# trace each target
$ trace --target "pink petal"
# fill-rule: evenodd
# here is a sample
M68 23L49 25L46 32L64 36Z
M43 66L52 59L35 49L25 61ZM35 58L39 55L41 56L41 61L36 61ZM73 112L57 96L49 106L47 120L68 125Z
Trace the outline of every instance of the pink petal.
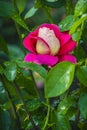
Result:
M24 57L24 61L29 62L34 62L35 64L36 56L35 54L28 54Z
M69 41L61 47L59 52L58 55L63 55L68 53L72 51L72 49L73 51L76 46L76 42L71 39L70 41Z
M59 62L66 61L67 61L71 62L75 64L76 63L76 59L73 55L69 54L65 55L59 57Z
M58 61L58 57L53 56L49 55L43 55L37 54L39 55L33 54L27 54L24 59L26 62L31 62L39 64L43 64L46 65L51 66L55 65Z
M62 32L60 35L60 42L62 47L65 43L67 43L71 38L71 36L67 33L69 32Z
M25 37L23 43L25 48L34 53L36 53L36 47L35 49L36 45L37 39L39 39L38 34L39 28L45 27L49 28L54 31L55 34L58 39L60 40L60 31L57 25L53 24L49 24L45 23L45 24L40 25L36 30L28 34L29 35ZM45 41L44 43L46 44Z
M29 33L28 36L25 37L23 41L24 47L27 49L32 52L36 52L35 46L36 46L37 39L38 31L36 29L36 31Z
M49 55L37 55L37 58L40 63L43 64L50 66L51 66L55 65L58 61L58 57Z

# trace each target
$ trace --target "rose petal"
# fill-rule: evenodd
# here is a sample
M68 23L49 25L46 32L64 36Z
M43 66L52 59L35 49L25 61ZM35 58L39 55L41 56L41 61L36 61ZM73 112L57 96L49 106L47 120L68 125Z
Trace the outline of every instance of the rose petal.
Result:
M42 55L38 54L40 55L32 54L27 54L24 59L24 61L29 62L37 63L38 64L42 64L46 65L51 66L55 65L58 61L58 57L56 57L49 55Z
M53 30L50 30L50 29L46 27L43 27L39 29L39 31L38 36L43 39L44 39L44 41L48 44L49 48L48 48L46 44L45 46L47 47L43 47L42 45L42 49L40 45L40 48L41 50L39 51L46 52L46 49L48 49L48 52L50 52L51 55L56 55L58 52L60 48L60 43ZM44 53L44 54L48 54L48 53ZM41 54L43 53L38 53ZM37 43L38 45L38 42ZM43 43L42 44L43 46ZM37 49L38 49L38 48L37 47ZM50 49L51 50L49 50L49 49Z
M58 55L63 55L68 53L72 51L72 49L73 51L76 46L76 42L71 39L70 41L65 44L61 47L59 52Z
M60 35L61 39L60 40L61 46L62 46L66 43L71 39L71 35L68 34L68 32L62 32Z
M54 30L55 33L59 33L58 32L60 33L60 30L58 26L54 24L50 24L46 23L41 25L37 28L39 31L39 28L46 27L52 30Z
M76 63L76 59L73 55L69 54L65 55L59 57L59 62L66 61L73 62L71 63Z
M32 32L27 36L24 38L23 43L25 48L32 52L36 52L36 48L35 50L37 39L38 31L37 30L33 32Z
M34 54L28 54L24 57L24 61L27 62L34 62L35 64L36 60L36 55Z
M49 55L37 55L37 60L38 58L39 63L44 64L50 66L51 66L55 65L58 61L58 57Z
M56 36L59 40L61 39L60 34L61 34L60 30L58 26L54 24L48 24L46 23L41 25L36 29L38 30L43 27L46 27L50 29L51 30L53 30Z

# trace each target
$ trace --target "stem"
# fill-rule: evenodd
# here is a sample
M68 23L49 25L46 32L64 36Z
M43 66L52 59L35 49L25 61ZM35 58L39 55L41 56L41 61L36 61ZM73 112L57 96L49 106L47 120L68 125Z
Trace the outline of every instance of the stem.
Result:
M44 7L46 13L50 22L50 23L54 23L54 22L49 9L48 7Z
M25 55L26 53L26 52L23 46L23 41L21 35L20 28L19 30L19 26L15 21L15 24L19 37L21 44L20 44L22 49L24 53Z
M48 98L47 100L48 108L47 113L46 120L44 125L42 129L43 130L45 130L48 124L50 112L50 106Z
M33 74L31 70L29 70L31 77L33 81L34 85L38 98L40 98L40 93L38 88L37 87Z
M10 94L7 90L5 90L7 95L12 107L12 109L16 119L16 123L19 129L19 130L23 130L21 127L21 123L19 119L18 115L16 111L15 105L12 101L12 98Z
M75 116L75 122L73 126L72 130L77 130L78 129L78 125L80 116L80 112L78 108L77 111L77 112Z
M27 115L28 119L30 119L31 122L35 130L40 130L40 128L38 128L33 120L29 111L27 108L27 107L21 93L21 91L19 87L15 81L14 80L14 85L17 92L22 102Z
M21 33L19 27L17 23L15 23L16 28L21 42L21 46L24 53L26 56L26 52L23 46L22 41ZM40 93L38 89L35 81L31 70L29 70L31 77L34 83L35 89L38 97L40 97Z
M5 80L6 80L4 76L0 75L2 81L4 86L4 88L6 92L8 99L10 102L14 116L16 120L16 124L17 124L19 130L23 130L21 127L21 123L19 119L18 114L17 114L15 105L13 101L12 102L12 97L9 92L6 86Z
M19 28L19 25L14 21L16 28L16 29L18 33L21 44L20 44L22 49L24 53L25 55L26 53L26 52L23 46L22 41L23 41L21 36L21 32ZM13 7L15 8L15 0L12 0Z
M72 0L67 0L66 7L66 11L67 15L72 14L73 14L74 8L74 4Z

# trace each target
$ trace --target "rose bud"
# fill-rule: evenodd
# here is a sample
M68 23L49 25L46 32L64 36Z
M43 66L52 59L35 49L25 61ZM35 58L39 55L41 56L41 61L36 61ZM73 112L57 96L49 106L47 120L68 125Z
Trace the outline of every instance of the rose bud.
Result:
M29 35L25 37L23 42L26 49L27 49L31 52L25 56L24 60L27 62L33 62L38 64L42 64L50 66L53 66L58 63L64 61L68 61L74 63L76 63L76 59L73 55L69 54L74 50L76 46L76 42L73 40L72 39L71 35L68 34L68 32L60 32L60 30L57 25L53 24L43 24L41 25L34 31L28 34Z

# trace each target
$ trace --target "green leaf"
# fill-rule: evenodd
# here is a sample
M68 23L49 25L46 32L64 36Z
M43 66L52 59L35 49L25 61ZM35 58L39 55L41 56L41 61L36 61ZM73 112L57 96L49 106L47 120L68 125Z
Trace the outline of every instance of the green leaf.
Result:
M51 119L53 124L54 124L52 128L54 128L51 130L70 130L70 126L68 118L66 116L62 115L55 111L54 112L53 110Z
M75 7L75 15L76 17L81 15L86 12L87 8L87 0L78 0L78 1Z
M2 82L0 82L0 104L4 105L8 100L5 90L3 86Z
M17 61L18 66L22 68L27 68L38 73L39 74L44 78L46 77L47 73L45 69L45 68L40 65L32 63L21 61Z
M78 45L74 51L74 55L76 56L77 60L78 61L83 59L86 58L86 54L82 46L80 45L82 44L78 44Z
M30 18L31 17L36 13L38 9L34 7L30 8L32 9L28 9L30 10L25 14L24 19Z
M0 36L0 51L4 51L7 55L8 54L8 50L7 45L5 42L5 41L1 35Z
M8 2L0 1L0 16L5 17L10 17L14 15L16 11L15 10L10 2Z
M67 97L66 97L59 103L58 108L59 109L57 109L60 114L65 115L69 109L74 103L74 97L69 96Z
M82 33L81 30L78 30L78 31L72 34L72 39L77 42L79 41Z
M4 69L4 74L9 81L13 81L15 79L17 71L16 64L12 62L11 62L9 63L8 63L5 70Z
M75 22L74 23L72 27L71 26L70 34L74 33L76 31L77 27L79 27L86 19L87 21L87 14L84 14L82 17ZM80 31L81 31L81 30L80 29Z
M4 69L0 64L0 74L3 74L4 73Z
M53 97L58 96L64 93L70 86L73 80L75 67L75 64L73 64L69 62L62 62L56 65L56 66L51 69L51 72L50 70L46 78L45 87L45 96L48 97Z
M20 16L17 14L15 14L12 18L13 20L21 26L28 31L29 31L29 29L25 22L24 23L24 19L23 21Z
M7 88L5 89L10 91L8 92L14 96L14 97L18 99L18 96L15 90L15 88L12 82L11 82L4 76L2 76L3 86L3 87ZM5 97L5 96L4 95L4 97Z
M82 115L86 120L87 118L87 92L85 92L81 94L79 100L78 104L79 106L80 111Z
M65 31L70 30L70 29L73 24L75 20L74 21L73 15L69 15L63 19L59 24L59 26L61 30L61 31Z
M65 5L66 4L66 0L58 0L54 2L49 2L46 0L42 0L44 1L41 0L42 5L43 4L50 7L55 8L60 8L60 7Z
M23 91L25 91L28 95L28 99L36 98L37 96L36 90L33 82L29 76L27 77L23 76L23 75L19 70L16 78L16 82L17 82L19 86L21 86Z
M19 11L19 15L20 14L24 11L26 4L26 0L17 0L16 1L15 0L17 7Z
M67 117L63 116L64 115L57 114L57 129L60 130L70 130L70 125L68 120Z
M0 110L0 129L3 130L9 130L10 128L11 123L11 119L9 114L8 111L4 110Z
M41 102L40 99L36 98L29 100L27 104L27 106L29 110L30 111L34 111L40 107L41 106Z
M76 71L76 74L79 81L85 86L87 86L87 66L80 66L82 67L78 67Z
M76 31L79 26L86 20L87 20L87 15L86 14L82 16L82 17L75 21L71 28L69 33L72 34ZM81 31L81 30L80 29L80 31Z

